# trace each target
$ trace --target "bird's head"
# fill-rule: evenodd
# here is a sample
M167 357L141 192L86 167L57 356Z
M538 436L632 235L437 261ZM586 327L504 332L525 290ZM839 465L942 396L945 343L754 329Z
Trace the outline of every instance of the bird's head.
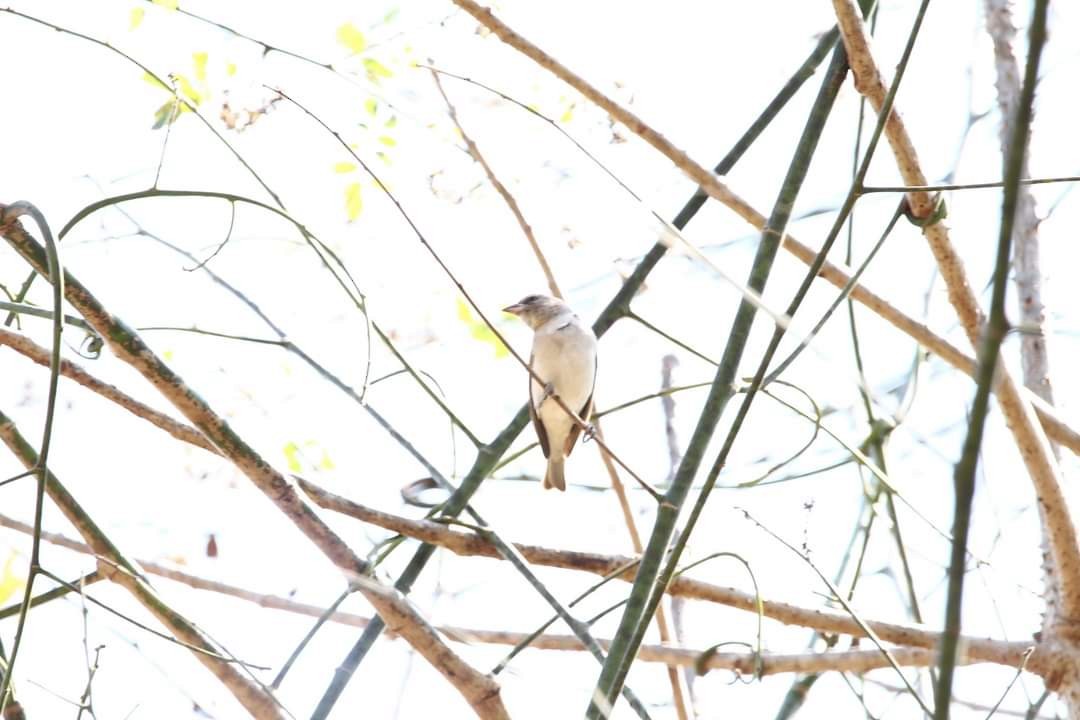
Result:
M544 295L534 294L525 297L518 302L504 308L503 311L517 316L531 328L535 330L548 321L560 314L570 312L569 307L562 301L556 298Z

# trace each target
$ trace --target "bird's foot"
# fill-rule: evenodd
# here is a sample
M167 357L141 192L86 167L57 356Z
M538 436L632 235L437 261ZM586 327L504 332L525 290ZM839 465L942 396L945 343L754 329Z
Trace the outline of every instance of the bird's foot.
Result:
M555 395L555 388L552 382L547 382L543 389L543 394L538 405L543 404L543 402Z

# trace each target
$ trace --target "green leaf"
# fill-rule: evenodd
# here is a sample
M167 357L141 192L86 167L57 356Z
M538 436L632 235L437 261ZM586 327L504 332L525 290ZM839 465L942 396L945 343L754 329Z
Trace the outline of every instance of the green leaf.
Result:
M393 73L380 62L374 58L363 58L363 65L370 79L375 81L379 78L389 78L393 76Z
M357 165L353 162L343 161L334 164L333 168L335 173L343 174L355 171L357 169Z
M353 54L362 53L367 46L364 34L351 23L345 23L338 28L336 32L336 37L337 41L348 49Z
M323 449L321 458L319 463L319 467L324 470L333 470L335 466L327 451Z
M189 111L187 106L178 102L175 98L171 98L155 111L152 129L159 129L173 123L182 114Z
M1 575L0 576L0 603L5 603L17 592L25 586L24 578L24 574L17 571L14 565L18 556L14 548L10 549Z
M354 182L347 186L345 192L345 201L348 220L351 222L356 220L362 209L361 187L359 182Z
M398 120L395 114L388 119L384 125L385 128L390 129L396 127Z
M149 72L144 72L142 79L146 82L155 87L171 92L171 88L155 76Z
M470 306L460 296L457 300L457 313L460 320L468 326L471 336L477 340L493 347L496 359L509 356L509 351L489 326L480 319L474 318Z
M145 16L145 8L141 7L135 7L130 11L129 18L129 31L136 30L142 22Z
M229 76L234 76L237 72L237 64L233 62L229 62L226 66L226 74Z
M153 4L171 11L177 10L179 6L178 0L153 0Z
M299 448L294 442L290 441L284 446L283 450L286 460L288 468L290 472L299 473L303 469L299 459Z
M377 112L378 105L377 101L373 98L368 97L364 102L364 109L370 116L374 117Z
M199 105L203 98L202 94L198 91L187 77L182 74L177 73L173 75L178 91L195 105Z
M389 136L384 135L377 138L378 142L388 147L394 147L397 143L395 139Z
M571 121L573 117L573 112L575 107L575 103L571 103L565 110L561 116L559 121L563 123L567 123Z
M207 69L208 53L204 52L195 52L193 56L195 71L195 76L198 81L205 82L207 78Z

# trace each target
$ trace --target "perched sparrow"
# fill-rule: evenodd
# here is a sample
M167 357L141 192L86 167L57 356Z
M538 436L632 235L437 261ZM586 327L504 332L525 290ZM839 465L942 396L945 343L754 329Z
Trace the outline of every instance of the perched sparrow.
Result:
M585 422L589 421L592 410L597 361L597 340L590 327L582 322L562 300L542 295L530 295L503 310L515 315L535 331L530 366L543 383L530 378L530 412L541 447L548 462L543 487L565 490L564 461L571 452L581 429L570 416L551 396L556 395Z

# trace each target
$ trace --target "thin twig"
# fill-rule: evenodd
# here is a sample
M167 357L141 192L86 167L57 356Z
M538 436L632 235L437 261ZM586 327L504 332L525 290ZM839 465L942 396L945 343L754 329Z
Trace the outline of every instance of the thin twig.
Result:
M113 316L73 275L66 274L65 297L106 341L117 357L131 365L145 377L242 472L352 581L368 572L371 566L353 552L322 520L297 492L295 486L254 450L130 329ZM456 688L477 713L486 717L501 718L507 716L496 683L478 672L448 648L418 611L402 596L379 587L372 581L359 589L382 615L384 610L393 621L396 630ZM4 227L4 237L36 271L47 273L44 251L16 222Z
M971 521L975 483L994 374L999 364L1001 345L1009 328L1005 307L1014 228L1021 191L1017 182L1021 175L1030 137L1029 133L1039 65L1046 36L1048 0L1036 0L1029 30L1029 45L1023 88L1013 116L1010 137L1003 159L1003 174L1006 180L994 272L991 309L978 350L977 385L961 455L955 467L954 481L955 495L953 527L954 538L949 567L944 636L939 655L940 677L935 698L936 708L935 720L949 720L954 671L960 651L958 643L962 619L962 603L966 566L965 548ZM1052 542L1051 551L1057 562L1051 564L1049 580L1061 594L1062 608L1066 618L1070 618L1069 609L1080 606L1080 596L1070 597L1069 592L1080 592L1080 577L1069 575L1080 571L1080 566L1067 567ZM1060 618L1048 619L1051 630L1056 632Z
M996 189L1004 186L1004 181L957 184L946 184L930 185L926 184L895 186L865 186L860 190L860 194L887 193L906 193L923 192L927 193L949 191L975 189ZM1080 182L1080 176L1063 176L1065 177L1029 178L1020 180L1018 184L1026 186L1044 184Z
M176 637L177 641L192 650L195 658L208 668L252 715L258 718L285 718L276 699L244 674L231 661L221 648L193 624L162 601L146 581L137 566L122 554L70 494L51 471L44 470L42 474L42 483L47 487L48 495L80 533L96 555L100 557L99 568L104 575L122 586ZM24 466L31 467L37 462L38 455L19 432L12 420L0 411L0 438ZM35 547L41 543L40 523L35 523L33 536Z
M758 657L762 660L760 669L767 675L789 672L805 672L810 667L820 671L859 671L882 667L884 662L877 650L845 653L772 653L759 656L755 653L710 653L707 659L702 660L702 651L666 645L643 645L639 657L642 661L665 663L674 667L699 668L706 671L724 669L753 675ZM352 627L365 627L372 621L369 617L341 611L327 612L326 608L275 595L259 593L232 585L204 578L148 561L139 561L139 566L149 573L198 589L241 599L267 609L273 609L316 618L325 616L328 621ZM454 642L511 645L522 644L531 634L454 626L437 626L438 631ZM529 647L544 650L583 651L585 647L573 635L539 635L532 638ZM933 655L928 647L897 648L893 651L898 661L905 665L920 666L932 661ZM45 532L42 539L79 552L93 553L87 546L55 534ZM0 525L29 533L30 526L0 515ZM598 642L605 648L610 645L610 639L600 638ZM984 662L972 654L967 660L972 663Z
M489 181L506 203L522 230L546 279L551 294L558 298L564 298L548 262L540 247L531 227L525 218L515 198L498 178L475 143L461 124L455 107L444 90L437 71L429 69L437 89L446 104L450 117L465 143L469 153L482 168Z
M832 597L839 602L854 621L858 624L865 634L874 644L890 666L895 670L908 690L909 694L914 698L927 716L932 716L933 712L925 703L921 696L908 680L902 671L892 651L883 645L882 640L864 620L857 614L843 595L820 569L812 561L805 551L800 550L760 523L747 512L743 510L744 515L756 525L790 550L800 556L803 560L828 587Z
M215 454L219 454L218 450L202 433L188 425L181 423L135 399L114 386L95 377L79 365L64 358L61 362L61 374L145 420L177 439ZM0 345L8 347L38 364L47 366L49 362L49 351L25 336L0 327Z
M40 534L44 509L44 500L49 472L47 461L52 441L61 359L61 336L63 329L62 307L64 291L64 269L60 259L58 245L44 216L34 205L26 202L17 202L6 206L0 205L0 235L23 230L19 218L27 214L33 219L43 237L45 261L39 271L52 282L52 346L50 351L48 393L40 448L31 463L24 463L27 472L9 479L2 484L29 475L36 476L34 511L34 535L28 572L14 640L0 687L0 715L8 702L16 660L24 634L36 576L41 571L40 558Z
M537 375L530 365L505 339L502 334L438 254L395 196L370 167L340 135L309 109L281 90L276 90L281 96L298 108L334 137L387 196L428 253L473 309L484 323L532 378L542 385L546 382ZM662 502L659 494L613 451L602 440L593 438L599 445L658 502ZM582 430L592 434L586 419L581 418L556 394L550 396Z
M1041 516L1060 585L1063 617L1080 617L1080 544L1068 497L1063 491L1060 473L1045 434L1038 425L1031 405L1022 394L1007 365L999 362L995 370L997 396L1000 408L1035 487ZM922 229L947 286L949 298L971 343L978 347L983 329L983 316L959 258L943 222L931 222ZM852 0L833 0L842 36L850 57L857 88L879 112L886 94L885 86L870 50L861 18ZM917 155L896 109L890 113L886 132L904 183L914 186L928 185ZM935 204L929 193L916 191L908 195L912 211L919 218L931 218Z
M300 487L322 507L450 551L462 556L476 556L499 559L499 550L491 543L477 535L453 530L438 522L410 519L373 509L331 493L301 478ZM516 549L532 564L606 575L633 562L634 557L565 550L525 544L515 544ZM760 607L765 616L786 624L798 625L856 637L866 637L864 629L847 614L827 609L809 608L772 600L762 600ZM757 614L759 607L755 594L677 575L666 589L671 595L721 604ZM941 633L921 627L877 621L867 621L866 625L885 641L899 645L928 648L937 648ZM1015 666L1021 654L1030 644L965 637L963 643L971 659ZM1028 666L1036 673L1053 666L1046 649L1039 649ZM634 572L627 570L618 578L627 582L633 581ZM10 521L0 515L0 524L9 525Z

